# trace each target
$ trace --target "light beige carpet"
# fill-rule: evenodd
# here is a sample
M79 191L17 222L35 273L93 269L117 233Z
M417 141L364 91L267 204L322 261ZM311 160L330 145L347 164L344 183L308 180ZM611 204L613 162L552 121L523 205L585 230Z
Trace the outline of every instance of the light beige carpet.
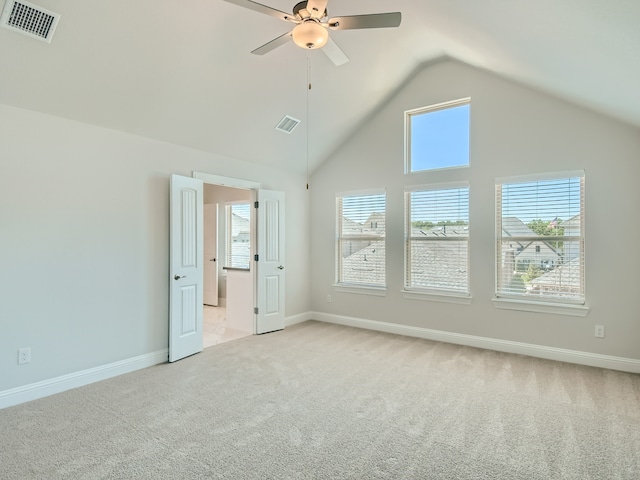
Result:
M214 347L175 364L160 365L92 385L0 411L0 479L193 479L197 478L258 479L640 479L640 376L309 321L276 333L249 337Z

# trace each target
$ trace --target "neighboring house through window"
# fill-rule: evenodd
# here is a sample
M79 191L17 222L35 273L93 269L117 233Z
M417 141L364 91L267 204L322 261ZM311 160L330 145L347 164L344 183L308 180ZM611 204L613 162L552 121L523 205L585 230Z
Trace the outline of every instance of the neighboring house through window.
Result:
M383 190L340 194L336 198L337 237L336 254L337 266L337 285L352 286L382 288L386 287L385 270L385 222L386 196Z
M584 229L584 172L570 172L508 179L498 179L496 183L496 232L497 238L496 293L497 297L532 300L547 302L585 304Z
M420 187L413 187L405 192L405 290L429 293L468 296L470 292L469 283L469 187L466 183L459 185Z

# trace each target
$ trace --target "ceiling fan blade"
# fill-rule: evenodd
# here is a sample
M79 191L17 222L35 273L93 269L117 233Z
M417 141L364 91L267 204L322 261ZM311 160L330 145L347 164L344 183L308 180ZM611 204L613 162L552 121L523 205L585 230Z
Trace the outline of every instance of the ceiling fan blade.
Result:
M308 0L307 3L306 10L308 11L312 18L316 18L319 19L324 17L325 12L328 1L326 0Z
M337 66L343 65L349 61L349 59L346 55L334 41L329 37L328 41L322 49L329 59Z
M295 19L292 14L286 13L258 3L250 0L224 0L230 3L261 13L286 21L296 20Z
M357 29L374 28L399 27L401 20L401 12L393 12L391 13L356 15L331 18L328 23L329 27L335 30Z
M276 48L288 42L291 36L291 31L284 34L259 47L251 52L252 54L259 55L263 55L270 52Z

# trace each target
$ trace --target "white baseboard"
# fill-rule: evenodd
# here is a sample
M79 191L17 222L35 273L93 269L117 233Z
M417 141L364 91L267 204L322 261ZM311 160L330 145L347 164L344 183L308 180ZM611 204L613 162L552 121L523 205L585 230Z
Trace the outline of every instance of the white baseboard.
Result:
M0 409L26 402L103 380L168 361L168 348L158 351L105 365L69 374L0 392Z
M364 319L316 312L306 312L285 318L285 326L291 326L309 320L314 320L359 328L456 344L571 363L635 373L640 373L640 360L591 353L489 338ZM73 373L0 392L0 409L8 407L72 389L162 363L168 361L168 349L162 350L101 366Z
M291 326L314 318L311 312L305 312L303 313L291 316L285 318L285 326Z
M510 353L520 354L535 357L565 362L634 373L640 373L640 360L591 353L496 339L409 326L317 312L310 312L307 318L324 322L426 339Z

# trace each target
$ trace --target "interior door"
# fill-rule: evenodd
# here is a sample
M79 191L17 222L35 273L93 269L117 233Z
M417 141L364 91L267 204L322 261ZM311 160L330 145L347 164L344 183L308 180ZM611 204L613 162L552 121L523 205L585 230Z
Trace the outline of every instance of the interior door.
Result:
M201 351L203 347L203 186L202 180L172 174L170 192L170 296L169 362L172 362Z
M256 317L256 333L260 334L284 329L285 323L284 305L285 301L285 239L284 192L259 189L258 193L257 224L257 245L258 261L254 262L257 268L256 281L256 303L258 310Z
M217 204L204 204L204 211L204 283L203 288L204 304L214 306L218 306L218 270L217 247Z

